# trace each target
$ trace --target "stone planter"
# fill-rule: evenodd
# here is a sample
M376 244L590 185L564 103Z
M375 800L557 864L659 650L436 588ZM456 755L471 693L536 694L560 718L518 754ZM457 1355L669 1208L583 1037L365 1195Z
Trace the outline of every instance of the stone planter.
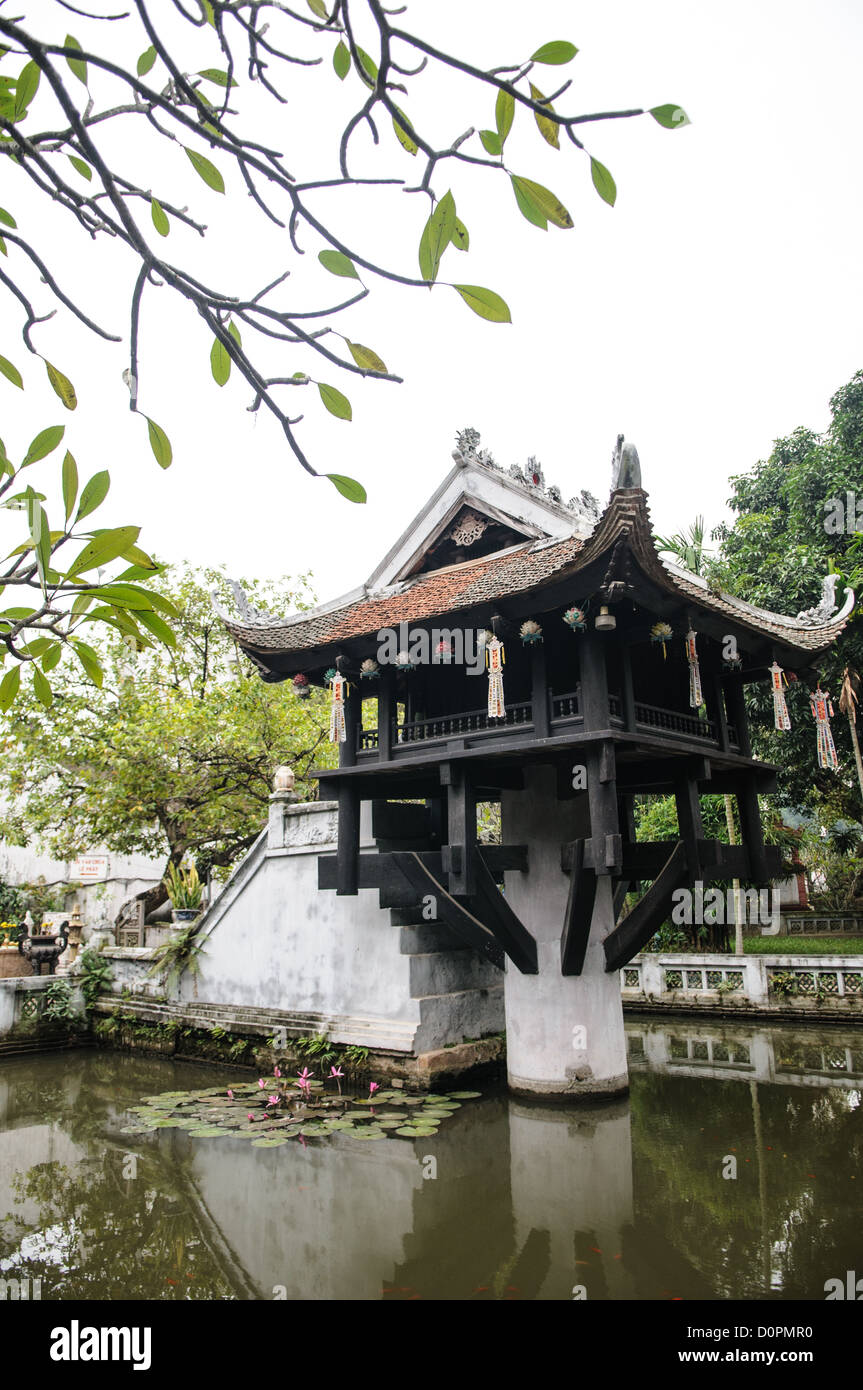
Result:
M19 952L16 946L0 946L0 979L6 979L20 977L30 977L33 973L32 965Z

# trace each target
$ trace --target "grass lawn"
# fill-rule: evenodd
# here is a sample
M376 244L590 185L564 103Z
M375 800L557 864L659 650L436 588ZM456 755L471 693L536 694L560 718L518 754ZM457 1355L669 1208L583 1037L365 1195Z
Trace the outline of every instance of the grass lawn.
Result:
M863 955L863 936L858 937L836 936L801 937L776 936L772 937L756 936L745 936L744 941L744 954L795 955Z

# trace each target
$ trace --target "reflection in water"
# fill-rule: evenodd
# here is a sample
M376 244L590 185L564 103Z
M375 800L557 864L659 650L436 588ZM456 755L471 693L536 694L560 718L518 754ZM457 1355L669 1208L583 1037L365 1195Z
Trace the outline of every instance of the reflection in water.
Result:
M572 1109L516 1101L498 1093L464 1106L432 1138L362 1143L343 1134L268 1150L228 1136L204 1139L170 1128L151 1135L123 1135L124 1109L144 1095L238 1078L182 1063L94 1052L6 1060L0 1073L0 1278L42 1279L41 1298L458 1300L796 1298L824 1299L824 1282L859 1266L863 1199L861 1112L863 1037L859 1031L749 1028L688 1020L629 1022L631 1099Z

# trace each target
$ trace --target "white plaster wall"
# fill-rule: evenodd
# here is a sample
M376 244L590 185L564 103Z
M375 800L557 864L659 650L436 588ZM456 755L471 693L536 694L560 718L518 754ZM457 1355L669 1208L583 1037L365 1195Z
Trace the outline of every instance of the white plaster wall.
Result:
M324 1015L334 1021L329 1033L337 1042L357 1019L401 1024L400 1028L385 1027L377 1044L410 1049L420 1021L419 1002L410 996L410 956L400 954L400 930L391 924L389 912L379 907L377 890L361 890L357 896L343 897L318 889L318 854L336 850L337 813L334 802L290 807L274 797L268 830L251 850L204 919L200 936L204 950L198 977L185 976L181 988L182 1000ZM363 842L371 848L370 826L364 821Z

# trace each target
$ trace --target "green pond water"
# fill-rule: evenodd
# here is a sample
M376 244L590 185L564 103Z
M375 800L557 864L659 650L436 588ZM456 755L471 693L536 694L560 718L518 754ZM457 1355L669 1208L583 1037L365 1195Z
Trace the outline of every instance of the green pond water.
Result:
M99 1051L45 1054L0 1062L0 1278L38 1280L41 1299L313 1299L317 1300L750 1299L824 1299L824 1282L863 1267L863 1030L763 1028L631 1019L627 1022L632 1083L629 1099L578 1109L528 1105L488 1086L481 1099L466 1102L430 1136L365 1143L339 1133L267 1148L232 1135L196 1136L168 1126L146 1134L124 1132L143 1096L249 1080L247 1072Z

